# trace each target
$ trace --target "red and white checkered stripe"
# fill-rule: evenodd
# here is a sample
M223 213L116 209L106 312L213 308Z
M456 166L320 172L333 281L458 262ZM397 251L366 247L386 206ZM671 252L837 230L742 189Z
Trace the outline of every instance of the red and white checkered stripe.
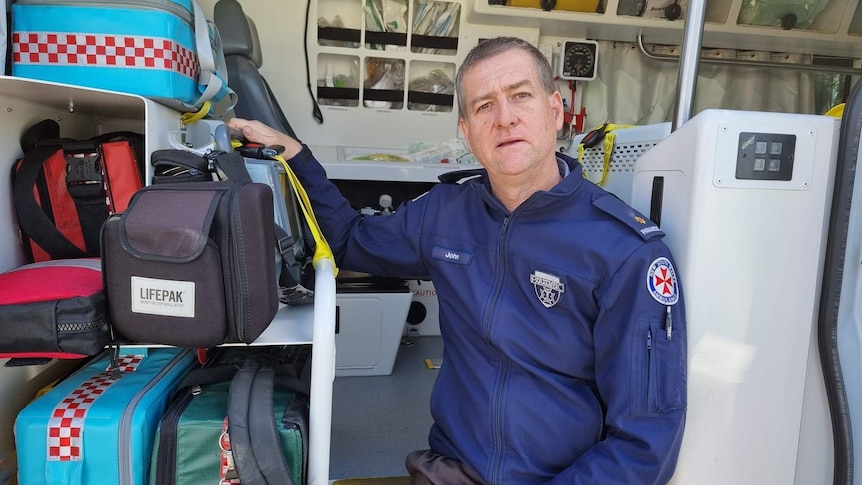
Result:
M111 378L110 368L89 378L72 391L55 407L48 422L47 435L47 461L79 461L83 458L82 449L82 435L86 414L93 402L111 385L116 381ZM121 355L120 360L120 369L124 372L133 372L143 359L144 355Z
M186 48L170 39L162 38L89 33L22 32L13 32L12 61L17 64L36 64L41 65L137 68L173 71L190 78L196 80L200 69L195 52Z
M145 355L135 354L126 354L118 356L118 367L121 372L131 372L135 371L143 359ZM110 364L106 371L110 371Z

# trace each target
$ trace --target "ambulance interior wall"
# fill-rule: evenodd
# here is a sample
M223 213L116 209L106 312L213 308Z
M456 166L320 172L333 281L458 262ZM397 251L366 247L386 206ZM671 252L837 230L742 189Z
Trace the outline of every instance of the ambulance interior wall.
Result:
M144 134L146 113L151 110L142 99L99 92L86 92L80 89L42 83L30 83L16 78L0 77L0 172L0 271L5 271L26 263L20 241L11 188L12 165L23 155L20 145L20 137L28 127L44 119L54 119L60 124L62 137L86 138L111 131L134 131ZM13 427L16 415L34 396L38 390L65 374L76 362L55 360L46 365L10 368L4 366L8 359L0 359L0 423L0 483L5 483L9 477L14 476L15 458Z
M260 71L267 80L285 115L299 138L310 146L327 146L407 149L409 144L420 142L441 143L459 136L456 107L448 112L413 111L405 107L401 109L369 108L361 105L350 107L320 104L324 122L320 124L312 117L313 105L307 87L304 45L306 2L285 2L241 0L245 14L254 21L260 37L263 62ZM317 38L317 18L322 17L331 23L336 13L343 19L346 27L360 29L364 0L310 0L311 8L307 42L311 85L316 94L318 80L324 78L326 62L345 73L352 68L356 70L361 91L363 66L368 59L379 58L403 60L405 68L405 85L436 68L442 70L454 80L455 70L471 47L480 39L506 34L520 36L538 45L539 29L468 24L463 21L468 2L462 1L457 51L436 54L412 52L409 47L388 48L384 50L371 49L365 43L351 49L320 45ZM199 0L201 6L210 18L217 0Z

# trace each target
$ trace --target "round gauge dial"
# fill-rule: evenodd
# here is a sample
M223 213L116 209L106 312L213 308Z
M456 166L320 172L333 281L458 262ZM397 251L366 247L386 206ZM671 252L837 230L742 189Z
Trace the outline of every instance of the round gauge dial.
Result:
M595 78L597 62L597 43L593 41L565 41L562 47L560 78L564 79L583 80L591 80Z

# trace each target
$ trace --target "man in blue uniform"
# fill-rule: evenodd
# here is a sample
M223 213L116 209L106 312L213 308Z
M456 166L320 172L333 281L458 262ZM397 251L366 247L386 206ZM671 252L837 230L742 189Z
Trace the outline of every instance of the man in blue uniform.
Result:
M578 162L555 151L556 133L563 124L563 104L548 63L538 50L518 38L496 38L481 43L467 55L456 77L460 128L483 170L450 177L424 195L399 207L390 217L361 217L326 179L325 173L306 146L257 122L237 119L228 122L253 142L286 146L285 154L310 195L319 221L341 267L384 276L429 275L437 288L445 365L441 368L430 403L434 422L429 439L430 449L409 454L406 464L415 484L665 484L673 474L682 438L686 407L686 327L683 301L671 254L662 241L662 230L630 207L585 179Z

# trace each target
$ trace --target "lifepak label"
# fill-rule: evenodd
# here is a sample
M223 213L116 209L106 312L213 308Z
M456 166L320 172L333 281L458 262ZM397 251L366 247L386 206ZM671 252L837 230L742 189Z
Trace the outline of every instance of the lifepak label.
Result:
M190 318L195 318L195 283L191 281L166 280L134 276L131 279L131 302L132 312L138 313Z

